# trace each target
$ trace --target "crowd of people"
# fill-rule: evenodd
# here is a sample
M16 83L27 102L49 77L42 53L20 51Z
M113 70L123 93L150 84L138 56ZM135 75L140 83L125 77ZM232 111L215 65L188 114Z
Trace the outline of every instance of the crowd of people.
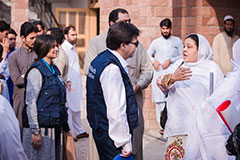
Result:
M86 101L87 117L91 130L89 134L83 129L81 119L81 112L84 106L82 80L78 56L75 46L77 42L77 29L73 26L69 26L63 29L55 27L47 29L41 21L29 22L24 22L20 29L21 46L15 49L17 33L4 21L0 21L0 86L1 91L0 100L1 104L0 109L0 159L32 159L36 160L57 159L55 160L66 159L64 155L64 135L72 136L76 142L81 138L89 137L87 160L111 160L115 158L126 158L138 160L143 160L143 137L144 129L143 106L143 90L152 84L152 99L156 107L156 118L160 127L159 136L166 140L164 156L162 159L182 159L191 160L196 159L211 160L215 159L222 160L240 158L239 127L235 129L232 135L215 110L224 101L238 96L240 86L238 82L240 75L240 41L234 31L235 19L229 15L224 17L224 31L218 34L214 39L212 47L203 35L191 32L183 41L178 37L172 35L172 22L167 17L160 22L161 37L152 41L147 51L138 40L141 31L132 23L128 11L122 8L118 8L111 11L108 18L109 30L91 39L85 56L84 67L84 73L86 77ZM239 112L238 103L233 106Z
M83 130L81 122L81 110L83 107L82 83L81 78L80 67L77 53L75 49L75 44L77 41L77 34L74 26L67 27L63 30L59 28L50 28L46 31L45 27L41 21L31 22L25 22L21 25L20 32L20 36L22 43L20 47L15 49L16 45L16 41L17 33L4 21L0 21L1 37L1 73L2 99L7 99L10 104L3 107L12 106L12 110L11 117L14 109L15 115L10 122L14 122L13 126L10 131L8 128L3 128L1 135L4 138L4 134L8 135L11 131L16 135L10 142L9 138L2 139L1 144L10 143L11 149L15 152L0 152L1 159L62 159L63 147L63 134L74 136L75 142L80 138L88 137L88 133ZM11 112L11 109L7 109L2 112ZM2 100L2 105L7 103ZM1 121L2 125L6 121ZM16 117L18 121L16 124Z

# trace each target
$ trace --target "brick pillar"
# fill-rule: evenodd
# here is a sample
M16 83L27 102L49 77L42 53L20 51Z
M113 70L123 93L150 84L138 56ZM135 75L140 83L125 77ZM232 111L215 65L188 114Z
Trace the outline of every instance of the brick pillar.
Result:
M29 17L29 0L11 0L11 27L18 33L16 34L20 35L20 26L26 21L28 21ZM19 47L21 43L20 38L20 36L19 36L17 38L17 47Z

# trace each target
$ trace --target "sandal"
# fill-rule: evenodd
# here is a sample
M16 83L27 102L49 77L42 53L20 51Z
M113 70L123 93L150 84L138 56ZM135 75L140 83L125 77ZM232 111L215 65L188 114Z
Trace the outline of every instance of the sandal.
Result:
M162 137L164 133L164 130L162 128L159 132L159 133Z

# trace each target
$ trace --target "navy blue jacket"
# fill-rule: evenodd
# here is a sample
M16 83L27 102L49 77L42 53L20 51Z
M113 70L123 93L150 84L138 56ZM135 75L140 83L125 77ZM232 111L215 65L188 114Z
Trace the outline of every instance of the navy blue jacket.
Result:
M65 106L66 98L66 90L63 82L61 76L60 72L57 67L53 64L53 69L55 70L55 74L52 74L46 65L42 60L38 60L38 61L34 63L26 73L25 78L25 86L27 86L27 76L31 69L35 68L39 70L42 76L43 81L42 82L42 87L39 94L37 102L37 106L38 118L39 127L44 128L51 128L58 127L62 126L67 123L67 110ZM29 127L27 114L26 113L26 103L23 110L23 126L25 127Z

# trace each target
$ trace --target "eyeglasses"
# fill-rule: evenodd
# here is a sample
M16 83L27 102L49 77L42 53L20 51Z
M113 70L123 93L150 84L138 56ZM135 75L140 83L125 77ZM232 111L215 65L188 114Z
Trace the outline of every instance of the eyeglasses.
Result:
M121 20L126 23L131 23L131 19L127 19L129 20Z
M135 41L137 42L129 42L132 44L136 46L137 47L139 43L139 41Z
M10 41L15 40L17 39L15 38L9 38Z

